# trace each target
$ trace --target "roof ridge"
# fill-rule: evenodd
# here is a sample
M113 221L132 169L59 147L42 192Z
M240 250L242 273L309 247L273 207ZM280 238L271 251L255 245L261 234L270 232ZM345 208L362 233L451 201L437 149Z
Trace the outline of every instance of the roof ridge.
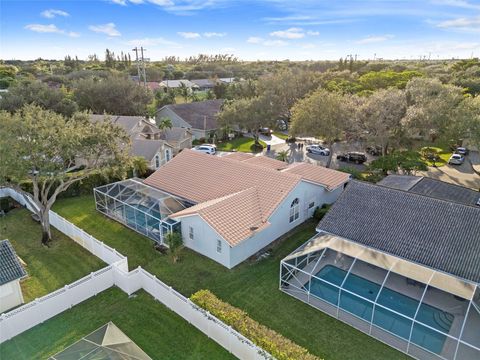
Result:
M410 195L434 200L436 201L454 205L458 205L464 207L476 209L480 211L480 207L473 205L443 199L429 195L412 192L410 190L413 186L408 190L393 188L377 183L375 184L364 181L358 180L352 180L353 183L358 183L370 186L378 186L385 189L395 191L402 192ZM419 183L417 182L414 186ZM480 192L479 197L480 199ZM427 177L422 177L425 178ZM437 180L440 181L442 180ZM474 191L476 190L471 190Z

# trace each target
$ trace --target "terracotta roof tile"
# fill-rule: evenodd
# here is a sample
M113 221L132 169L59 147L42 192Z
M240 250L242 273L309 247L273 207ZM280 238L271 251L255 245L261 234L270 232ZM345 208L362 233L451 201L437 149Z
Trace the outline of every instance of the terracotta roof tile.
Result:
M285 173L296 174L302 177L302 179L308 181L320 184L324 186L329 190L332 190L345 183L350 179L350 174L331 169L316 165L305 163L295 163L290 165L290 166L281 172Z
M282 161L270 158L266 156L255 156L250 158L243 161L243 162L259 166L276 170L280 170L284 169L288 167L288 164Z
M228 159L240 161L243 161L250 158L254 157L254 155L249 153L239 152L233 152L223 156L223 158Z

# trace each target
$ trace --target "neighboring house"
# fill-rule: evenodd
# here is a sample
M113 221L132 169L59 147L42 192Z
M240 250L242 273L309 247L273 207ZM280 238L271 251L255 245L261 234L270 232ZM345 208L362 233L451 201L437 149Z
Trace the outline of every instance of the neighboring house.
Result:
M168 128L163 130L160 136L160 138L166 142L173 147L173 154L174 156L184 149L188 149L192 148L192 144L193 138L191 131L184 128L177 128L173 127L169 129Z
M284 168L285 163L272 159L257 161L253 158L243 161L207 155L189 150L185 150L145 180L145 184L195 205L169 215L170 219L180 222L184 245L230 268L234 267L313 215L315 208L324 204L333 203L341 193L345 184L349 181L349 174L309 164Z
M20 262L12 245L8 240L2 240L0 243L0 313L6 312L8 310L19 305L23 304L24 301L22 291L19 281L28 275Z
M280 282L281 290L417 359L480 359L480 207L446 199L443 192L429 191L438 186L425 179L409 179L408 191L398 189L400 181L393 179L385 182L396 183L395 188L351 180L342 194L317 226L317 235L281 261ZM420 190L421 183L426 180L428 191ZM418 185L417 191L410 191Z
M149 164L149 168L155 170L167 162L174 156L175 148L166 141L162 139L162 131L155 125L148 121L144 117L138 116L97 115L93 114L89 116L92 122L108 120L124 129L130 137L132 144L130 152L131 156L137 156L145 158Z
M231 77L229 78L218 78L217 80L221 83L230 84L234 82L235 82L235 78Z
M460 203L466 205L480 206L480 192L462 186L441 181L436 179L426 177L399 175L388 175L377 184L395 189L404 190L413 193L432 197L452 202Z
M215 80L207 79L193 79L195 80L191 80L191 82L197 85L199 91L207 91L213 89L215 86Z
M159 89L160 89L160 83L158 82L152 81L148 81L147 83L146 81L146 86L151 90L154 92ZM139 84L142 85L143 85L143 83Z
M184 79L182 80L165 80L161 82L160 81L159 87L164 89L166 91L169 89L177 89L181 87L183 83L188 89L193 90L198 90L198 85L188 80Z
M203 101L181 104L166 105L157 110L156 117L157 120L163 117L168 117L172 122L173 127L184 128L190 130L193 136L193 140L208 137L211 131L216 131L218 127L217 122L217 116L221 109L224 100L208 100Z

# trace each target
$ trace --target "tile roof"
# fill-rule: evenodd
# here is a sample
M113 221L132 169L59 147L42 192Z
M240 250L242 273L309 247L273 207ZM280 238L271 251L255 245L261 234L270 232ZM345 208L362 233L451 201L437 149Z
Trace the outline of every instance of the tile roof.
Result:
M376 184L380 185L395 189L407 191L411 189L416 183L423 178L419 176L399 175L389 175L384 178Z
M209 204L198 204L193 210L202 211L205 215L205 206L214 207L208 210L210 224L219 232L225 233L229 242L234 245L246 230L251 232L250 228L256 224L265 223L273 212L281 202L301 180L300 176L281 172L246 163L200 153L186 149L144 181L148 185L193 202L202 203L224 198ZM236 220L238 211L237 207L244 201L252 205L246 207L250 213L242 215L245 220L241 222L242 231L235 229L237 236L223 231L225 223L234 224ZM251 219L256 218L261 215L255 223ZM214 211L222 206L223 211ZM247 195L245 200L238 201ZM185 211L180 214L186 215ZM238 225L231 228L236 229ZM229 210L224 209L228 206Z
M241 161L254 157L255 155L249 153L239 152L232 152L228 154L223 156L223 158Z
M280 170L284 169L288 167L288 163L274 159L271 158L266 156L255 156L248 159L243 160L244 163L252 164L258 166L275 170Z
M217 99L215 100L210 100L181 104L167 105L163 107L172 111L187 123L194 129L209 130L218 128L216 116L220 111L223 101Z
M0 243L0 285L3 285L12 281L22 278L27 275L26 271L21 264L11 243L7 240L2 240Z
M320 184L325 186L328 190L332 190L345 183L350 180L350 174L331 169L316 165L305 163L294 163L281 172L300 175L304 180Z
M419 264L475 282L480 283L480 208L469 206L403 191L357 181L352 181L330 210L317 226L318 229Z

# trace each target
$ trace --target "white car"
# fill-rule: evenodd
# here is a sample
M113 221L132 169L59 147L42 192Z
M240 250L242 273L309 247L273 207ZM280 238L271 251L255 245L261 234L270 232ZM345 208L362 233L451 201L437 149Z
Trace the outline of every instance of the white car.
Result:
M324 156L328 156L330 154L330 150L329 149L317 144L313 144L315 145L310 145L306 146L306 151L309 153L316 154Z
M465 157L460 154L452 154L448 161L449 164L455 165L459 165L463 164Z
M216 151L216 147L214 147L210 145L198 145L200 146L195 146L192 150L199 152L202 152L206 154L215 155Z

